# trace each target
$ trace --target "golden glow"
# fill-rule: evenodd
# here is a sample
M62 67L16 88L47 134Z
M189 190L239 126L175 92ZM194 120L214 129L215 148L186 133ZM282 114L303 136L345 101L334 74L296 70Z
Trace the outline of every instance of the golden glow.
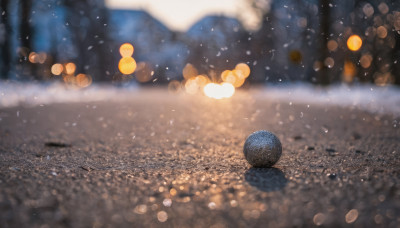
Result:
M344 65L343 74L343 81L348 82L348 83L352 82L357 72L357 68L356 68L355 64L349 61L345 61Z
M187 93L191 94L195 94L199 91L210 82L209 78L206 76L202 75L198 75L198 76L190 78L191 79L186 80L185 85L185 89Z
M198 85L196 80L195 78L191 78L187 80L185 84L185 89L187 93L192 94L192 95L197 93L199 91L200 87L200 85Z
M134 51L134 47L129 43L125 43L121 45L119 51L122 57L130 57L132 56Z
M74 63L70 62L70 63L65 64L64 70L67 75L71 75L75 73L76 69L76 65Z
M36 52L32 52L30 53L28 58L31 63L38 63L39 61L39 56Z
M64 68L62 64L56 63L58 64L54 64L51 68L51 70L52 74L57 75L59 75L63 72Z
M145 62L139 62L138 64L137 62L137 67L135 71L136 80L142 83L144 83L149 81L152 79L154 72L152 67L149 63Z
M236 65L235 70L240 71L243 73L244 78L247 78L250 74L251 73L250 70L249 66L247 64L243 63L240 63Z
M182 72L183 74L184 79L186 79L186 80L190 78L194 77L198 75L198 71L197 70L192 64L188 63L189 64L186 64Z
M235 70L231 71L227 70L221 73L221 79L225 82L232 84L233 86L237 88L241 86L242 86L245 81L246 77L244 76L248 73L246 70L244 74L242 70Z
M78 74L75 79L75 82L77 86L82 88L87 87L92 83L92 77L91 79L90 75L82 74Z
M198 75L195 79L198 85L202 88L207 85L210 81L210 80L207 76L203 75Z
M364 68L369 68L371 65L373 58L370 54L365 54L361 57L360 62L361 66Z
M135 71L137 64L136 66L136 61L131 57L123 57L119 62L119 63L118 67L121 73L127 75L131 74Z
M229 83L215 84L217 83L208 83L203 89L204 94L208 97L216 99L228 98L232 96L235 92L235 89L233 85Z
M362 39L357 35L353 35L348 38L347 43L348 48L352 51L357 51L361 48L362 44Z

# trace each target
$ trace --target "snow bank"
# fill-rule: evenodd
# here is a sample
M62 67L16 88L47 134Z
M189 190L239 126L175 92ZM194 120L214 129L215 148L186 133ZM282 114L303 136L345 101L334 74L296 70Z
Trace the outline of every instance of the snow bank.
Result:
M131 85L128 87L122 87L98 85L93 85L87 88L81 90L68 88L63 84L59 83L47 84L11 83L0 82L0 108L17 106L19 105L32 106L56 103L82 102L99 101L117 99L121 99L121 93L137 90L137 86Z
M272 99L280 101L304 104L317 105L332 105L355 108L373 113L386 114L391 114L395 116L400 116L400 88L392 86L380 87L371 84L354 86L342 85L336 85L325 88L315 86L308 84L289 84L282 86L276 86L268 87L259 94L261 96L265 96Z
M374 113L389 114L400 116L400 88L394 87L379 87L372 85L363 85L355 86L337 85L326 88L321 88L306 84L288 84L283 86L268 86L255 93L255 96L283 102L291 102L295 104L326 105L333 105L356 108ZM121 100L130 96L132 91L139 91L138 87L133 85L125 87L94 85L82 90L69 89L62 84L36 84L0 82L0 108L22 105L34 106L44 104L74 102L84 102L110 100Z

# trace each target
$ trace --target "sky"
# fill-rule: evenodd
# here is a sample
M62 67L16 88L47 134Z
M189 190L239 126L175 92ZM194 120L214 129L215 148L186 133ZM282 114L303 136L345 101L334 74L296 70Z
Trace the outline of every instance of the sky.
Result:
M230 17L236 17L240 14L240 19L245 26L248 27L254 26L257 20L249 8L244 6L246 0L105 0L107 7L115 9L132 9L139 10L137 9L145 10L151 14L155 18L159 20L169 28L176 31L187 31L192 25L205 16L214 14L227 16Z

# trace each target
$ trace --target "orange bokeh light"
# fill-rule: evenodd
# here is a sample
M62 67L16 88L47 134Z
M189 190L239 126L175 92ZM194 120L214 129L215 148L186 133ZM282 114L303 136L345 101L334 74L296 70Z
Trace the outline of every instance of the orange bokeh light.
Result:
M135 70L137 66L136 61L131 57L123 57L119 62L119 63L118 67L121 73L127 75L132 74Z
M221 73L221 79L225 82L232 84L233 86L237 88L243 85L245 81L247 73L249 73L250 72L245 70L247 69L243 69L246 71L236 69L232 71L227 70Z
M62 64L57 63L55 64L51 67L51 70L52 74L57 75L59 75L63 72L64 68Z
M202 75L198 75L198 76L190 78L191 79L186 80L185 85L185 89L187 93L192 94L196 94L196 93L210 82L210 79L206 76Z
M28 58L31 63L38 63L39 61L39 56L36 52L32 52L30 53Z
M134 51L134 47L129 43L125 43L121 45L119 51L122 57L130 57L132 56Z
M76 84L77 86L82 88L87 87L92 83L92 77L91 79L90 75L82 74L78 74L75 79Z
M353 35L348 38L347 43L348 48L352 51L357 51L361 48L362 44L362 39L357 35Z
M64 70L67 75L71 75L75 73L76 69L76 65L74 63L70 62L70 63L65 64Z
M250 69L248 65L244 63L240 63L236 65L235 70L240 71L243 73L244 78L247 78L250 74Z
M186 64L182 72L183 74L184 79L186 79L186 80L190 78L194 77L198 75L198 71L197 70L192 64L188 63L189 64Z

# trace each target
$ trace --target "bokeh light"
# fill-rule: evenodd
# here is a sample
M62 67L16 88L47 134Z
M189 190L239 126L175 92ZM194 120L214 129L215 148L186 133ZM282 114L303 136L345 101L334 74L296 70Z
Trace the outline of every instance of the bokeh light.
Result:
M133 55L134 49L133 45L132 45L129 43L125 43L121 45L119 51L122 57L131 57Z
M38 60L38 63L42 64L46 61L47 57L47 54L43 52L41 52L36 56L38 57L37 62Z
M363 10L364 13L366 17L371 17L374 13L374 9L372 5L368 3L364 5Z
M383 2L379 4L378 7L379 10L381 14L387 14L389 12L389 8L387 4Z
M387 34L387 29L383 26L379 26L376 31L377 33L377 35L378 37L383 39L386 38L386 37L388 33Z
M362 39L357 35L353 35L348 38L347 43L348 48L352 51L357 51L361 48L362 44Z
M244 77L247 78L250 74L251 73L250 69L248 65L244 63L240 63L236 65L235 70L240 71L242 72Z
M372 62L373 58L370 54L365 54L361 57L360 61L360 65L364 68L365 68L365 69L370 67Z
M315 61L313 65L313 68L316 72L322 69L323 67L323 63L320 61Z
M54 76L55 75L61 75L62 71L63 73L64 68L62 64L57 63L53 65L52 64L51 71Z
M325 66L329 68L333 68L335 63L334 59L331 57L329 57L325 59L324 62Z
M198 75L198 71L197 70L192 64L188 63L189 64L186 64L182 71L184 79L187 79L185 80L192 78L190 77L194 77Z
M153 68L150 63L144 62L138 62L137 65L135 72L136 80L142 83L148 82L149 81L153 78L154 72Z
M76 70L76 65L73 63L72 62L65 64L64 70L65 72L65 74L70 75L74 74Z
M348 83L352 82L357 72L357 68L356 68L355 64L350 61L345 61L343 69L343 73L342 77L343 81L348 82Z
M132 74L135 70L137 66L136 61L131 57L123 57L119 62L119 63L118 67L121 73L127 75Z
M188 94L192 94L192 95L196 94L199 90L200 89L200 85L197 82L195 78L192 78L188 79L185 83L185 90Z
M31 63L38 63L39 61L39 56L36 52L32 52L30 53L28 58Z
M82 74L78 74L75 79L75 82L78 87L83 88L87 87L92 84L92 79L90 75Z
M329 40L327 44L327 49L328 47L329 51L333 52L337 50L338 46L338 43L334 40Z
M229 83L215 84L217 83L208 83L203 89L204 94L208 97L216 99L228 98L232 96L235 92L235 89L233 85Z
M185 82L185 89L187 93L192 94L192 95L197 93L210 82L210 80L207 76L203 75L198 75L198 76L190 78Z
M63 77L63 81L68 85L74 85L76 81L76 79L74 75L64 75Z

